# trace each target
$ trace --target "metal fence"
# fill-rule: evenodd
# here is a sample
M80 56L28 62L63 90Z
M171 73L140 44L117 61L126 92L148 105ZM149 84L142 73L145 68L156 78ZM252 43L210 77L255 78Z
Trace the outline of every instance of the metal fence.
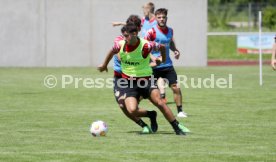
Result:
M263 13L263 17L266 18L264 21L270 21L268 25L267 22L263 23L264 30L268 32L271 31L271 32L276 30L276 2L275 4L263 3L253 3L241 4L227 3L225 4L218 4L208 5L208 30L209 32L216 31L235 31L239 32L256 31L258 26L258 11L262 11Z

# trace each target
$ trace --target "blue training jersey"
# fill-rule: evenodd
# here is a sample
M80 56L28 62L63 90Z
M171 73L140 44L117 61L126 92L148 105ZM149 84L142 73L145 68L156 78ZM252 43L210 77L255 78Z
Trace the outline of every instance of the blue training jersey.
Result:
M121 68L121 64L119 59L118 58L117 54L113 56L114 63L113 66L114 71L119 72L117 73L122 73Z
M166 61L165 63L161 63L161 64L155 67L152 67L155 69L164 68L173 66L172 59L171 61L170 54L170 43L172 39L173 35L173 33L172 29L168 27L168 32L169 33L165 34L160 31L160 28L159 30L156 24L153 28L154 29L156 33L156 37L154 41L160 44L164 44L166 49ZM159 51L153 51L151 52L155 57L159 57L161 55Z
M141 31L141 38L145 38L143 37L145 36L147 31L152 28L156 25L157 25L157 21L154 19L155 20L150 20L147 18L143 18L143 23Z
M121 63L119 59L118 58L117 54L113 56L113 62L114 60L113 67L114 71L119 72L117 73L122 73L121 68ZM114 44L113 49L116 48L121 40L124 40L124 36L122 35L118 36L117 36L114 41Z

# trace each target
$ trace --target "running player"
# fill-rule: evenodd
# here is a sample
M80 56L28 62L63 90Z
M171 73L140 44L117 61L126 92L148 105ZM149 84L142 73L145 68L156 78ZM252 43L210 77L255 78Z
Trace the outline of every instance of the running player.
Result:
M180 87L178 87L177 82L177 75L173 66L172 59L171 61L170 55L170 51L171 49L174 53L175 59L179 59L180 53L177 49L173 38L173 29L169 27L166 25L167 21L167 9L163 8L159 8L161 9L156 10L155 15L157 21L157 25L156 25L146 33L145 39L149 41L154 41L161 44L165 44L166 48L166 62L159 65L155 67L153 67L153 72L155 77L158 78L163 78L167 80L169 85L173 92L174 96L174 100L176 104L178 113L176 117L187 117L187 115L182 109L182 96ZM161 98L165 98L164 88L164 84L159 82L158 86L161 90ZM152 53L155 57L159 57L160 56L160 52L153 51Z
M118 47L118 45L119 41L124 40L124 35L119 35L121 36L116 37L114 41L114 45L113 47L108 53L104 62L104 63L97 67L100 72L107 71L107 66L113 56L114 62L114 67L113 65L114 71L114 95L117 102L119 106L126 116L143 128L141 132L145 134L147 133L156 132L158 128L158 125L156 119L157 115L156 111L146 111L145 109L139 108L137 117L133 116L134 115L129 114L125 107L124 101L125 97L124 98L124 93L118 84L117 84L121 77L121 63L118 59L118 56L113 54L114 49ZM127 22L131 22L135 24L138 29L139 30L140 30L141 22L140 18L136 15L131 15L127 20ZM149 117L151 122L151 128L149 128L147 124L140 118L138 117ZM122 27L121 32L124 33L126 29L125 27Z
M165 103L161 101L159 89L153 84L150 78L152 74L152 68L149 66L150 62L150 53L153 49L157 50L161 52L162 60L165 61L166 59L166 53L164 45L158 44L152 44L145 40L138 37L138 32L137 27L133 24L126 24L126 32L123 34L126 40L120 41L117 49L114 49L113 54L119 53L119 59L121 60L122 76L127 83L124 88L123 87L126 96L125 101L125 105L129 113L134 116L138 116L138 103L141 96L144 98L149 98L154 105L159 108L167 120L172 126L174 130L177 135L185 135L189 130L177 121L169 107Z

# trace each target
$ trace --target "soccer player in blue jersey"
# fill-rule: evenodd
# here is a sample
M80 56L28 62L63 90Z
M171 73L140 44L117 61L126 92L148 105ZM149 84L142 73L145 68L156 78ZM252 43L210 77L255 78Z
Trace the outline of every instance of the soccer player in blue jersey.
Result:
M157 20L156 22L154 12L155 7L153 3L151 2L149 2L143 5L143 11L144 17L142 18L142 22L141 37L143 38L148 30L150 29L157 24Z
M166 62L159 65L155 67L153 67L153 72L155 77L158 78L163 78L167 80L169 85L172 90L174 95L174 99L177 107L178 112L177 116L180 117L187 117L187 115L182 109L182 96L180 87L178 87L177 82L177 75L173 66L172 59L171 61L170 54L170 50L172 50L174 54L175 59L179 59L180 53L177 49L173 38L173 29L169 27L166 25L167 21L167 9L163 8L161 8L155 11L155 18L157 21L157 25L156 25L146 33L145 38L146 39L150 41L154 41L161 44L165 44L166 50ZM160 52L152 52L152 53L155 57L159 57L160 56ZM162 84L158 84L158 85L160 89L164 88ZM161 97L165 98L162 96L162 92L161 90Z
M154 13L155 7L154 3L151 2L147 2L149 3L146 3L142 6L143 10L144 17L141 20L141 26L142 26L140 34L141 34L141 38L145 38L144 37L147 31L157 24L157 20L156 22ZM124 22L112 22L113 27L114 26L125 25L127 24Z

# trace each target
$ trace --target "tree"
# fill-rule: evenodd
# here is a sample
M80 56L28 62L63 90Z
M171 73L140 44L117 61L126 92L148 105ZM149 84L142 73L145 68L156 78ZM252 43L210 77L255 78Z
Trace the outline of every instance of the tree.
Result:
M251 12L253 17L254 27L257 27L258 21L258 11L264 11L265 20L265 26L269 27L271 29L275 26L275 22L276 20L274 12L276 12L275 8L276 4L276 0L208 0L208 17L209 25L213 28L227 28L227 24L231 16L235 17L238 13L242 12L251 4ZM273 7L266 7L268 6L274 6L274 10Z
M227 23L231 15L234 12L233 7L228 7L232 5L224 5L228 2L231 2L228 0L208 0L208 17L209 25L213 28L219 28L217 27L227 28Z
M274 7L270 6L269 6L265 8L263 14L263 26L264 26L270 29L270 30L275 29L276 29L276 11Z

